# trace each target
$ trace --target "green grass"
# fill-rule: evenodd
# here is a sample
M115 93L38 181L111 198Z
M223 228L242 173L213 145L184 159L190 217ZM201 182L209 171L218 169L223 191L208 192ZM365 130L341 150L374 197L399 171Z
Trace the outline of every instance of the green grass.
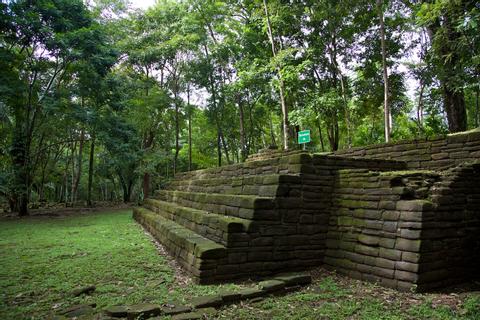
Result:
M178 272L173 269L166 257L161 255L140 227L131 217L131 211L117 211L57 218L44 217L0 221L0 319L44 319L73 304L96 303L99 311L110 305L146 302L162 304L174 300L185 301L198 295L215 293L222 289L235 290L248 285L233 285L201 286L188 282L178 282ZM403 293L339 276L322 270L312 284L299 291L282 296L269 297L259 302L244 302L222 308L215 318L222 319L367 319L463 319L480 320L480 295L472 293L454 295L446 294L425 294ZM70 293L75 287L95 284L97 288L93 294L74 298Z
M32 218L0 222L0 319L42 319L71 305L86 303L96 303L99 310L111 305L146 302L159 303L175 300L183 301L189 298L227 288L236 289L236 285L210 286L202 286L193 284L179 285L175 281L174 271L167 263L166 258L160 255L138 224L133 221L130 210L119 212L110 212L58 218ZM95 284L97 288L92 295L73 298L70 293L75 287Z

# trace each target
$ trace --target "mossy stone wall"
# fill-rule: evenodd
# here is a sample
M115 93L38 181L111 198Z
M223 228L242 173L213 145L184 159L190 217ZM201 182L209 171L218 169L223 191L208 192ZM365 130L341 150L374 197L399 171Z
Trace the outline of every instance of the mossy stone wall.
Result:
M382 144L365 147L360 147L336 151L335 155L346 157L354 157L374 159L394 159L400 161L405 161L410 169L438 169L447 168L480 158L480 131L476 131L468 132L428 139L421 139L410 141L402 141L394 143Z

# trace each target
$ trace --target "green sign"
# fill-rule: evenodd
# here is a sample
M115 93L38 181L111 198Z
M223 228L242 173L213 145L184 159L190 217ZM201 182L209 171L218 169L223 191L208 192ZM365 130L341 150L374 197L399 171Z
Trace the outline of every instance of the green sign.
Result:
M311 141L310 134L310 130L305 130L298 132L298 143L300 144L309 143Z

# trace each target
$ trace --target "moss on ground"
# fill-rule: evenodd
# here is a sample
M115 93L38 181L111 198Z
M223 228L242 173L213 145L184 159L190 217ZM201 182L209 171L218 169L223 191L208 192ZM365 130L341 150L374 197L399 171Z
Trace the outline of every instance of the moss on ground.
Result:
M185 301L200 295L213 294L227 290L237 291L251 284L199 286L187 281L171 264L168 258L162 255L131 217L131 211L122 211L53 218L32 218L0 221L0 319L44 319L62 309L75 304L97 303L97 311L116 304L131 304L145 302L162 304L174 300ZM480 319L480 297L478 293L426 294L402 293L347 278L319 269L312 284L299 291L282 296L270 297L259 302L244 302L222 308L212 319ZM70 293L75 287L95 284L98 289L90 295L72 297Z

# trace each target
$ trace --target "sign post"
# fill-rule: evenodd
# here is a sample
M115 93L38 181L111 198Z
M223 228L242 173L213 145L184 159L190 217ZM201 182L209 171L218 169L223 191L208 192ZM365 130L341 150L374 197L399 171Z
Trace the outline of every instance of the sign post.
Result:
M306 145L305 144L310 142L311 140L310 134L310 130L304 130L298 132L298 142L299 144L303 144L303 149L305 150Z

